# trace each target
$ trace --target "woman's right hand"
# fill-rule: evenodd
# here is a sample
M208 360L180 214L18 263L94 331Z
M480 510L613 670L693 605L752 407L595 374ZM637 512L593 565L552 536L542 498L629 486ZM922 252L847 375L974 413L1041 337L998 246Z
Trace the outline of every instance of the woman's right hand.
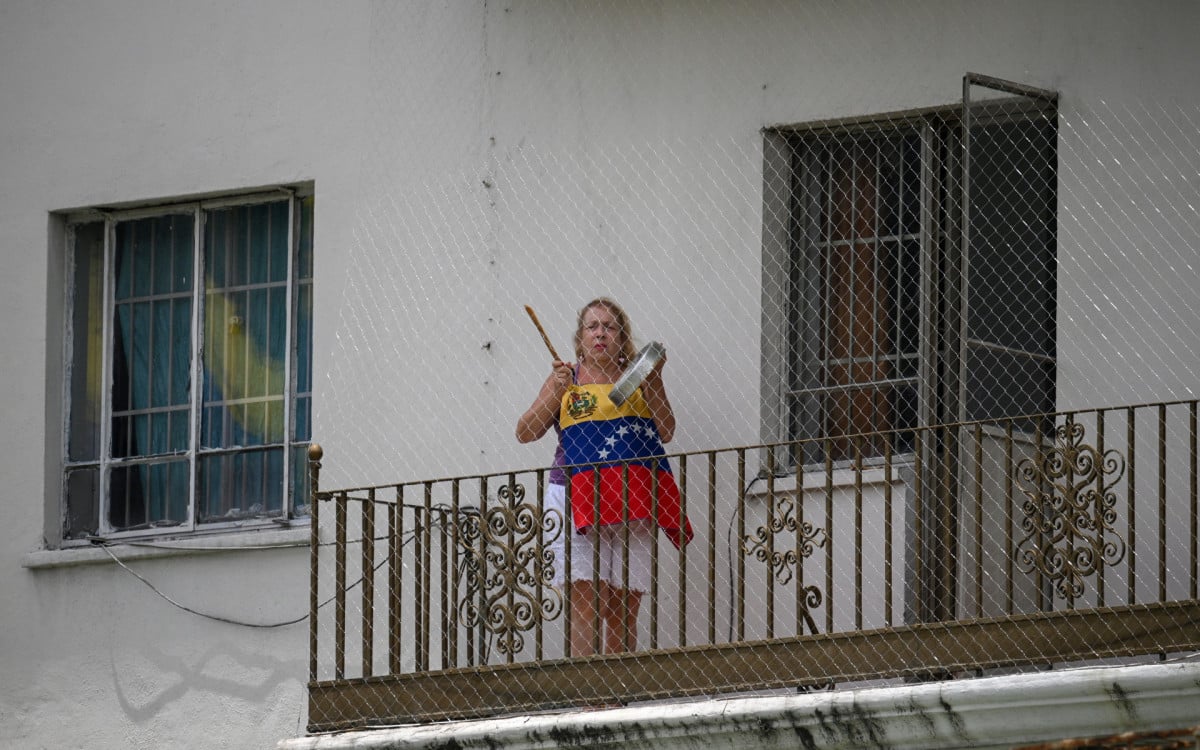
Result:
M556 360L552 364L552 371L543 384L535 400L518 421L516 435L519 442L525 443L540 439L557 421L562 398L572 382L573 367L571 363Z
M551 378L553 382L556 395L560 398L570 385L572 381L572 376L573 368L570 363L556 360L552 364L552 369Z

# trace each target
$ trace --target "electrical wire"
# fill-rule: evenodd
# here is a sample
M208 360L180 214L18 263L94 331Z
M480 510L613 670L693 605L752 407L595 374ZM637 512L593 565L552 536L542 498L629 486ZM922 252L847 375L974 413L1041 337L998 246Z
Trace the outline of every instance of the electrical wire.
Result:
M275 629L300 623L309 617L308 613L294 618L277 622L263 623L250 622L204 612L180 603L161 590L146 578L130 567L111 550L113 544L103 539L93 538L93 542L100 548L120 567L149 588L162 599L181 610L202 618L237 626L259 629ZM259 545L247 547L176 547L153 543L122 544L128 546L154 547L163 549L225 551L237 550L290 548L296 546L291 544L267 545ZM417 527L407 533L399 548L403 549L414 539L421 527ZM361 583L365 577L361 576L345 588L346 593L351 591ZM318 604L318 609L325 607L336 598L336 593ZM371 571L376 573L387 561L385 557ZM449 506L438 505L431 509L442 511L450 511ZM477 511L472 508L458 510L469 515ZM362 540L353 540L348 544L359 544ZM327 546L333 542L324 542L318 546ZM374 537L378 541L386 537Z
M727 526L726 540L727 544L727 569L729 616L727 626L727 642L733 642L734 604L734 591L733 558L733 548L731 536L733 523L738 513L738 508L730 516ZM745 498L755 483L766 477L761 471L745 487L739 499L739 503L744 503Z
M309 613L283 621L267 623L255 623L203 612L178 602L136 571L131 568L112 551L112 544L101 540L94 540L98 546L120 567L149 588L162 599L181 610L202 618L237 626L258 629L274 629L297 624L309 619ZM727 548L727 576L730 606L727 633L727 641L733 642L734 598L732 527L736 512L729 517L726 536ZM225 547L202 548L192 547L183 548L153 543L132 543L124 546L154 547L168 549L207 549L224 551L232 549L271 549L296 546L287 544L231 548ZM480 655L484 664L489 661L494 645L494 633L484 639L485 649ZM1164 659L1167 662L1188 662L1200 657L1200 652L1191 652ZM402 551L423 530L418 526L406 534L399 547ZM766 477L760 474L756 476L747 484L742 493L743 500L756 483ZM461 583L468 561L464 558L458 565L456 576ZM478 508L459 508L459 514L478 515ZM363 575L346 587L345 592L353 591L364 579ZM317 609L323 608L336 599L336 594L319 603ZM386 557L371 570L374 574L388 562ZM448 506L440 504L431 508L443 512L453 510ZM352 540L347 544L360 544L361 540ZM375 540L382 540L387 538L379 535Z
M205 613L178 602L160 590L151 582L130 567L113 553L109 544L103 543L99 545L116 564L147 586L157 595L175 607L191 614L207 619L239 626L261 629L269 629L283 627L295 624L307 619L308 614L289 620L272 623L255 623L242 621L219 615Z
M213 545L209 546L189 544L185 545L175 545L158 542L125 541L120 542L121 546L177 551L218 552L287 549L305 545L303 543L283 542L271 544L224 546ZM91 540L99 546L110 544L109 540L98 537L92 537Z

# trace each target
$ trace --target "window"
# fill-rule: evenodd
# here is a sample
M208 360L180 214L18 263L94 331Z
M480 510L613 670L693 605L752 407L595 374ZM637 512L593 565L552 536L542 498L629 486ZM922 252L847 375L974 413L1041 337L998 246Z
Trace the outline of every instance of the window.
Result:
M310 437L313 197L288 191L241 198L72 217L67 226L68 327L63 539L173 533L269 523L307 513L305 448Z
M833 459L853 458L854 446L846 435L894 430L891 449L904 450L915 426L1034 414L1054 409L1055 351L1057 128L1053 102L1010 96L954 109L913 113L890 119L767 131L764 231L764 424L768 442L828 436ZM859 442L867 456L883 451L882 436L875 434ZM813 443L803 461L825 460L824 446Z

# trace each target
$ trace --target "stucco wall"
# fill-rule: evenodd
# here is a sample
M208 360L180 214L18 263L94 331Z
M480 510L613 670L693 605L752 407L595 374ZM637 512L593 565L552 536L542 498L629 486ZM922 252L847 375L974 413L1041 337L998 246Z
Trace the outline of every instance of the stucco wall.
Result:
M29 555L43 547L45 503L56 516L61 437L58 419L61 385L51 376L61 359L60 245L50 245L51 211L308 180L320 186L325 221L315 231L329 263L348 242L356 162L347 156L359 141L368 17L365 7L346 12L327 4L264 3L18 2L0 6L0 196L0 252L4 259L0 378L7 396L0 402L1 566L6 603L0 619L0 659L6 682L0 690L0 743L7 747L264 747L303 728L307 641L304 624L265 630L213 622L175 608L111 561L75 567L24 567L97 558L96 549L49 558ZM129 565L169 597L198 611L246 622L273 623L306 613L307 549L290 548L131 559ZM144 549L119 548L116 555L136 558Z
M1200 65L1190 35L1200 17L1192 4L923 2L585 3L56 2L17 1L0 4L0 321L0 425L0 578L7 601L0 619L0 736L29 747L186 745L262 747L302 726L306 644L303 624L266 632L208 622L172 607L115 564L26 568L75 560L84 552L31 557L55 523L60 439L61 290L51 211L310 180L316 189L315 438L326 447L326 487L545 465L552 448L514 444L512 426L544 375L547 357L521 306L533 304L560 350L568 350L574 309L594 294L612 294L628 306L641 340L660 339L670 350L667 373L680 423L676 450L737 445L758 441L762 127L953 103L968 69L1060 91L1059 397L1063 407L1187 396L1196 389L1197 238L1195 84ZM304 614L307 557L298 549L156 558L133 563L155 585L200 610L262 622Z

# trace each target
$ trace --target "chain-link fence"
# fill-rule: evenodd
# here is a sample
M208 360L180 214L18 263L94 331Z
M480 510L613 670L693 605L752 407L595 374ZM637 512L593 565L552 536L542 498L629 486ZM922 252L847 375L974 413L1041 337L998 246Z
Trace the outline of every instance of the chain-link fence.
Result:
M353 449L330 450L314 478L310 728L323 729L691 696L954 678L1099 660L1168 657L1197 648L1197 418L1191 280L1200 227L1186 184L1196 167L1195 109L1128 110L1095 100L1061 103L1058 91L969 74L934 107L767 127L731 138L692 136L633 143L584 138L584 148L490 141L476 157L481 171L432 176L417 196L386 192L365 208L318 430L353 437ZM641 406L612 405L580 342L575 310L596 294L612 294L632 315L639 345L662 336L671 352L663 376L680 427L672 452L660 445L664 423L644 385ZM576 446L553 466L508 471L512 428L547 371L542 343L520 310L529 302L546 314L548 337L570 363L571 382L537 432ZM421 340L458 335L439 321L478 319L479 353L446 359L482 380L466 389L451 371L416 399L409 388L429 375L412 349ZM367 379L378 389L373 400L338 394L338 384ZM627 451L616 429L659 431ZM405 404L403 425L377 410L379 402ZM400 159L382 133L380 167ZM609 541L580 547L600 527Z

